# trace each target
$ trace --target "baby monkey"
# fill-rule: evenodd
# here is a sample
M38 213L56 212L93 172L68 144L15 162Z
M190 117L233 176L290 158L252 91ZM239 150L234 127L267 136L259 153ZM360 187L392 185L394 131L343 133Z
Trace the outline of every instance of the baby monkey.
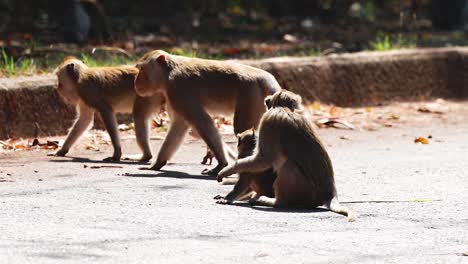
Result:
M274 198L266 196L255 196L250 200L251 204L275 207L298 207L313 208L323 205L334 212L347 216L348 221L355 221L355 213L338 202L334 179L334 174L331 161L323 145L306 118L297 112L301 109L301 97L289 91L281 90L266 98L265 103L268 109L260 121L257 145L253 155L240 159L235 163L229 165L221 170L218 176L218 181L222 181L223 177L236 173L261 172L273 168L277 175L273 185L274 193Z
M273 186L276 176L272 168L271 168L261 172L245 172L239 174L239 178L232 191L224 197L219 195L213 198L220 204L232 204L235 200L242 201L248 200L258 196L274 197L274 191ZM257 138L254 129L249 129L237 135L238 141L237 150L238 148L238 159L244 158L253 155L254 153Z
M67 57L61 65L55 70L58 80L58 86L57 91L64 101L76 107L78 117L69 132L63 145L54 155L59 156L65 156L76 141L92 124L94 120L94 112L99 112L112 141L114 152L112 156L104 159L106 161L120 161L122 154L117 122L115 113L132 113L135 125L136 141L144 154L135 159L142 161L149 161L152 157L149 141L149 120L153 113L163 105L165 101L161 94L155 94L149 97L142 97L137 95L134 89L134 82L139 70L132 66L106 67L88 67L80 60L73 57Z

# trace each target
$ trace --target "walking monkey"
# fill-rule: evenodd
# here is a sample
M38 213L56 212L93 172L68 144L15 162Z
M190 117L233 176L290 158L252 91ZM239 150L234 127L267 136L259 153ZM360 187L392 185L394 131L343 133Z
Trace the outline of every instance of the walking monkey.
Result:
M135 90L139 96L153 96L157 94L163 94L166 99L166 103L172 114L172 123L155 162L149 168L156 171L162 168L177 150L189 128L194 128L212 151L219 164L214 168L203 172L204 174L215 175L228 164L225 151L226 146L222 141L217 129L210 115L219 114L234 114L234 133L240 133L252 127L257 127L262 115L266 110L263 100L268 95L280 90L280 86L273 75L263 70L234 62L209 60L172 55L160 50L156 50L143 56L136 65L140 70L135 82Z
M106 161L120 161L122 152L115 113L132 113L134 118L136 138L138 144L143 153L141 157L135 158L141 161L149 161L152 157L149 141L149 120L153 113L161 107L165 100L161 94L155 94L149 97L142 97L137 95L134 89L134 82L139 70L133 66L105 67L88 67L80 60L73 57L67 57L58 67L55 71L58 79L58 93L66 102L76 107L78 116L63 145L54 155L65 156L76 141L93 123L95 112L99 112L112 141L114 152L112 156L104 159Z

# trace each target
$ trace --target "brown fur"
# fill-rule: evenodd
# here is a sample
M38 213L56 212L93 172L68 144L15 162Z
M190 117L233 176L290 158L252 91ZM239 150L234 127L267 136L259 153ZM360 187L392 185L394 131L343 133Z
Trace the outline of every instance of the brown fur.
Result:
M163 94L167 99L168 109L171 109L174 119L156 161L150 169L158 170L163 167L179 147L189 127L193 127L207 144L218 161L218 165L205 174L216 175L219 170L227 165L227 161L225 152L226 146L221 140L220 136L210 115L217 114L234 114L234 132L239 133L253 127L257 127L262 114L266 111L263 101L266 96L280 89L279 85L273 76L266 71L233 62L198 59L172 55L163 51L157 50L144 55L136 65L140 70L135 83L135 89L140 96L151 96L157 93Z
M78 117L68 135L61 149L54 154L60 156L64 156L76 141L93 123L94 115L96 111L100 113L106 128L111 138L114 149L114 155L104 160L115 161L120 160L122 154L115 113L119 112L124 113L133 113L135 124L135 129L137 142L144 154L138 159L144 161L150 160L152 156L149 144L149 119L154 111L161 107L164 102L164 98L161 94L146 98L138 96L134 90L134 82L139 70L133 66L105 67L97 67L89 68L81 61L73 57L67 57L61 65L55 71L58 78L58 86L57 91L66 102L77 107Z
M254 155L241 159L225 168L219 173L218 180L222 180L223 177L236 173L251 172L257 172L272 168L278 174L273 186L275 191L274 199L264 196L256 197L250 201L254 204L277 207L299 207L314 208L318 206L325 205L332 211L348 216L349 221L354 221L354 212L338 203L334 180L334 175L331 161L322 143L313 130L309 122L301 115L295 112L300 105L299 96L283 90L268 98L270 107L268 111L264 114L260 123L258 144Z
M247 172L239 174L239 179L233 190L224 197L220 196L216 196L217 202L221 204L230 204L237 200L241 201L248 200L256 196L261 196L274 197L274 193L273 184L276 179L276 175L272 169L269 169L262 172ZM244 158L253 155L254 153L257 138L254 129L244 131L243 133L237 135L238 139L238 159Z

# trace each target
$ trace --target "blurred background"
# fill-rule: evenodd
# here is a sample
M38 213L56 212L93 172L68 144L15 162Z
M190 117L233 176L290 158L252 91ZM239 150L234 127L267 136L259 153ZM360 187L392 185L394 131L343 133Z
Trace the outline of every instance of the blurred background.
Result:
M217 59L236 58L259 58L277 56L314 56L366 50L375 50L379 51L405 48L465 45L468 31L468 0L360 0L224 0L153 0L0 0L0 75L31 74L51 71L67 55L79 56L90 65L110 65L130 62L151 49L164 49L170 52L183 55Z

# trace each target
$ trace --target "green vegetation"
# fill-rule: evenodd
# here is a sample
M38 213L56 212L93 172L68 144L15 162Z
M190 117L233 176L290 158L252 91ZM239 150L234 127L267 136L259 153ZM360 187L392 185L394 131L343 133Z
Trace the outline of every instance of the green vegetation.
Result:
M8 56L5 50L2 50L0 56L0 77L11 77L25 75L29 75L45 73L50 73L60 64L67 55L63 53L54 54L54 56L42 56L38 59L22 57L16 60L12 56ZM83 53L77 58L79 58L90 67L97 67L114 66L134 63L138 57L134 56L114 55L104 55L95 56Z
M392 37L387 34L385 34L379 33L374 41L372 41L369 43L371 50L378 51L384 51L397 49L412 48L416 48L417 46L417 42L415 37L404 37L400 34L399 33L396 37Z

